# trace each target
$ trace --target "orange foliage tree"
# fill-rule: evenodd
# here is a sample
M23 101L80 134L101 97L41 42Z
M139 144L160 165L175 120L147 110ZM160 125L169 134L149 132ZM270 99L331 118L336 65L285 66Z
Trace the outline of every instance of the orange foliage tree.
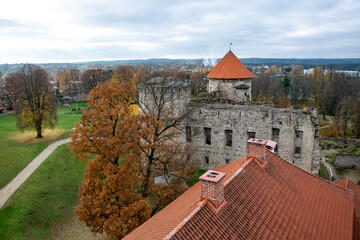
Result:
M149 81L141 86L140 89L143 93L139 99L139 107L145 118L142 123L147 132L142 133L142 161L146 163L141 172L144 178L142 192L145 197L152 193L151 188L152 179L158 176L162 176L166 182L175 179L179 188L191 177L188 173L192 171L197 167L189 161L192 150L187 146L183 147L183 139L179 138L183 128L182 123L190 110L184 109L182 107L183 96L181 92L183 88L186 84L180 82L177 72L168 72L164 71L159 73L154 73L147 77Z
M188 151L176 142L179 132L178 127L182 118L172 119L146 112L135 115L131 103L135 97L135 91L133 85L128 81L121 81L114 80L99 85L92 90L90 100L88 104L88 110L84 110L80 123L78 123L72 136L72 150L78 159L89 162L79 191L80 199L80 204L76 209L79 220L83 221L95 232L101 233L105 232L112 237L121 238L134 229L156 212L168 204L187 189L185 182L190 176L189 171L193 170L189 160ZM155 184L155 177L160 177L160 184ZM149 206L147 199L151 199Z
M289 98L284 94L279 98L279 100L278 104L277 104L279 108L287 108L291 106L291 102Z
M80 123L78 123L72 136L72 150L78 159L88 161L84 177L79 190L80 204L76 209L79 220L84 222L93 232L100 233L105 232L113 238L122 238L150 217L150 209L145 198L139 193L140 172L139 151L137 144L139 135L134 133L139 125L137 116L132 114L132 109L129 103L135 93L129 83L112 82L98 85L91 93L91 98L88 104L88 110L84 110Z

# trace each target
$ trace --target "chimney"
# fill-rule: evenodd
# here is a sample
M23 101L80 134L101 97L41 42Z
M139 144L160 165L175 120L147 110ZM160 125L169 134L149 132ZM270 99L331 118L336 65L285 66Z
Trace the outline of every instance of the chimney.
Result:
M248 156L252 156L256 157L261 160L262 163L265 163L266 159L266 157L267 149L273 153L275 153L275 150L277 146L277 142L271 140L267 140L257 139L252 138L247 141L248 147Z
M262 164L263 163L265 162L266 150L266 146L267 140L250 138L247 142L248 146L248 156L252 156L256 157L261 160Z
M224 173L211 170L209 170L199 178L201 180L202 186L201 198L206 198L212 201L212 202L215 206L215 208L218 208L224 201L224 178L226 174Z

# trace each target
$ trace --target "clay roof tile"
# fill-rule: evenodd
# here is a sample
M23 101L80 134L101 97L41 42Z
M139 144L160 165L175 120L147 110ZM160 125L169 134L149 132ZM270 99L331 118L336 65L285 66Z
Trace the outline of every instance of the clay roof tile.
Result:
M359 217L354 214L354 204L357 211L359 207L358 202L354 202L354 192L360 193L359 189L356 185L347 184L352 191L310 174L283 159L267 150L266 164L262 164L255 157L245 157L224 165L217 167L215 171L226 173L224 190L226 204L218 211L205 199L200 202L201 188L201 183L196 184L164 209L127 236L126 239L222 239L353 239L353 231L356 237L355 228L359 229Z
M232 51L229 51L212 70L207 76L207 78L216 79L247 79L255 77L253 75L243 64L235 55Z

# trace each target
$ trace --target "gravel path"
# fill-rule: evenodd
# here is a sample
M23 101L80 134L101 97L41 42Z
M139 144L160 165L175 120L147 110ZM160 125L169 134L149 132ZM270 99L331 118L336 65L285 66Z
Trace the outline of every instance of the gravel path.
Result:
M330 177L330 181L332 182L333 181L337 181L342 179L336 174L335 170L332 165L327 162L326 161L322 159L322 162L327 169L329 173Z
M10 197L28 178L52 152L59 146L70 142L71 138L67 138L67 139L60 140L55 142L50 145L45 149L26 167L7 185L2 189L0 191L0 210L6 202Z
M321 127L318 128L321 129L328 128L333 122L331 118L329 117L328 116L329 122L329 124L325 126Z

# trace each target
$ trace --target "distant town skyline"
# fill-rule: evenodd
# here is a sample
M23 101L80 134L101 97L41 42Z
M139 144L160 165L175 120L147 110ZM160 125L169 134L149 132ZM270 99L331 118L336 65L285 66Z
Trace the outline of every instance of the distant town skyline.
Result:
M233 42L232 49L239 58L259 57L264 58L360 58L360 2L356 0L323 0L313 1L257 0L253 1L207 0L192 0L176 1L154 0L149 1L111 0L104 1L92 0L83 1L57 0L48 1L42 0L25 1L21 0L14 0L1 3L0 28L0 63L19 63L78 62L104 60L167 58L222 58L229 49L229 44Z

